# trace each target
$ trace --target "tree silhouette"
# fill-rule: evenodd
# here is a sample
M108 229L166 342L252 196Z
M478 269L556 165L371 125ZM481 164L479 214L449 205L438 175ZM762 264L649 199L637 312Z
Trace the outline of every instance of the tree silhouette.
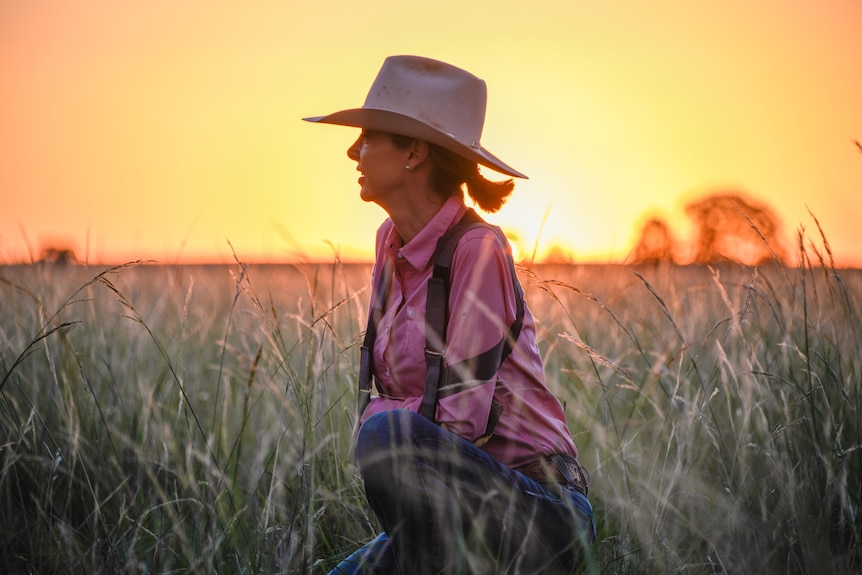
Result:
M42 255L39 261L42 262L59 265L67 265L80 263L73 250L69 248L53 247L48 247L42 250Z
M640 237L630 257L630 262L634 264L656 264L662 262L674 262L674 242L667 224L660 218L654 217L647 220L642 228Z
M780 223L771 209L765 205L754 202L735 191L713 193L687 205L685 211L694 221L696 227L695 250L695 263L714 263L730 261L752 265L759 265L773 258L783 261L783 249L779 234Z

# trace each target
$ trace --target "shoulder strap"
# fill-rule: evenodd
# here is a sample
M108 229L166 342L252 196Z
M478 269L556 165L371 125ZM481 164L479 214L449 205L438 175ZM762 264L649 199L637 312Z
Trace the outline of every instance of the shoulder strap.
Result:
M388 261L384 257L377 290L373 296L369 317L363 343L360 349L360 364L358 382L357 409L357 417L361 416L370 401L371 385L373 374L373 348L376 337L377 325L382 314L391 277L391 270Z
M433 259L434 264L433 275L429 280L426 307L426 382L421 407L421 414L432 421L436 420L436 407L438 398L458 392L466 380L486 381L492 377L511 352L522 327L524 312L524 302L523 291L518 280L507 239L500 229L485 222L474 210L469 209L459 222L438 240ZM484 227L493 230L506 248L507 259L516 299L516 318L500 342L486 352L443 370L443 357L448 316L448 297L450 284L452 260L460 238L468 231L477 227Z

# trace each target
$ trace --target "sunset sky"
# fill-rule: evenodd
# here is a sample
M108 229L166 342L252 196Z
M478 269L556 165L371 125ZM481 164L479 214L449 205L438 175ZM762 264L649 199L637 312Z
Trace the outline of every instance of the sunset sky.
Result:
M405 2L162 0L6 0L0 4L0 264L29 261L47 247L69 247L90 264L152 259L162 262L232 262L231 245L243 261L370 259L375 229L386 214L359 199L355 165L344 153L357 135L356 129L302 123L301 118L359 106L386 55L415 54L446 60L485 79L490 94L482 145L531 178L518 184L512 201L490 220L502 226L522 255L559 247L578 261L623 261L647 216L663 216L681 240L692 232L682 209L687 202L713 190L742 190L776 210L789 241L801 226L820 244L810 211L819 219L839 264L862 266L862 154L853 141L862 139L862 4L859 0L591 1L574 0Z

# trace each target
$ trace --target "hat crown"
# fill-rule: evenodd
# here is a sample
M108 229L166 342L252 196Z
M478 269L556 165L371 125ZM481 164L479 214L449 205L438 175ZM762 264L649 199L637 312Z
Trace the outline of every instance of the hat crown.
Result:
M389 111L414 118L448 135L466 146L479 148L486 110L487 89L484 81L464 70L440 61L416 56L391 56L386 59L368 93L363 108Z
M386 59L368 93L363 107L343 110L323 116L307 117L306 121L357 127L415 138L435 144L464 158L511 176L522 178L526 176L505 163L485 149L480 143L484 123L487 97L487 89L484 81L464 70L437 60L415 56L391 56Z

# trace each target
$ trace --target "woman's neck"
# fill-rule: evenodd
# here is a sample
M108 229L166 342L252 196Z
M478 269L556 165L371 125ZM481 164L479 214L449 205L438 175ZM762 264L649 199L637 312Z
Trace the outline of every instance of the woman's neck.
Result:
M406 195L404 201L397 202L396 206L391 206L386 210L393 222L396 229L404 244L412 240L438 212L446 201L436 194L429 192L415 196L412 200Z

